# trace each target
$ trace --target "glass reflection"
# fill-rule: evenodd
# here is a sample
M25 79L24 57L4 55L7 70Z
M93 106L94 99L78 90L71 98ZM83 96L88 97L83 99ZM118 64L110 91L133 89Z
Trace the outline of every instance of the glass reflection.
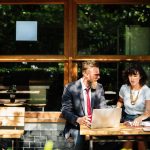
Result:
M78 5L78 54L81 55L137 55L145 55L150 54L150 45L148 40L150 33L150 5L97 5L91 4L93 5Z
M64 7L62 4L54 5L56 4L53 4L49 5L0 5L0 13L4 15L0 15L0 44L1 42L0 50L0 54L7 55L33 55L37 54L48 55L54 55L52 54L62 55L64 50ZM16 21L36 21L38 22L38 26L37 41L16 41ZM21 29L24 30L24 28Z
M55 110L59 111L61 107L61 97L63 89L64 73L63 74L64 68L64 67L63 63L28 63L24 62L22 63L0 63L0 105L4 102L9 102L10 100L10 94L12 90L12 86L13 88L15 84L15 102L26 102L30 104L46 104L45 111L50 111Z

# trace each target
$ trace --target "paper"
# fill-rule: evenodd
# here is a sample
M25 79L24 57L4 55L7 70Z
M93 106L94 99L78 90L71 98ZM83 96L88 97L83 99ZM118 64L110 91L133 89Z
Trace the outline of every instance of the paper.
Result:
M143 131L150 131L150 127L143 127Z
M141 125L146 127L150 127L150 121L143 121L141 124Z

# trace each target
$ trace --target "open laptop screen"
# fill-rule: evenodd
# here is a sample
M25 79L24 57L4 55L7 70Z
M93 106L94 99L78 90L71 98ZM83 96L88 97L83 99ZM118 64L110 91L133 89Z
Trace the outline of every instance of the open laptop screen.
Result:
M119 127L122 113L122 108L107 108L103 109L95 109L93 110L92 119L91 128L99 128L114 127Z

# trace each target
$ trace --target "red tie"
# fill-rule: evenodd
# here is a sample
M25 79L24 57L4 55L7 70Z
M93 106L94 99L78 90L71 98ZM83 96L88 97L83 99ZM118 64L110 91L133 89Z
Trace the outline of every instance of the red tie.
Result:
M89 90L91 89L86 89L87 95L87 112L89 117L90 115L90 119L92 119L91 106L90 98L89 94Z

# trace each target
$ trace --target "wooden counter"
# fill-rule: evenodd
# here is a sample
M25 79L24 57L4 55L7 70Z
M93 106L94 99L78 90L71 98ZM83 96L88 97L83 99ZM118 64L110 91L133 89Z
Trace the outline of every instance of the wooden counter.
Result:
M37 112L30 111L26 111L25 114L25 123L28 123L35 122L33 123L38 122L46 122L61 123L65 123L65 120L62 115L61 112L44 112L38 111L40 112L36 111Z
M105 141L109 142L122 141L129 140L126 136L133 135L133 139L131 139L131 141L134 141L138 139L134 139L134 136L140 135L144 137L144 136L149 135L150 135L150 132L146 132L144 131L142 126L138 127L126 126L122 124L120 124L120 127L116 128L105 128L95 129L91 129L85 126L81 125L80 128L80 133L81 135L85 135L85 137L88 141L89 139L89 149L92 150L93 148L93 142L100 141L104 141L104 137L110 137L110 139ZM150 130L150 127L146 127L149 128ZM114 139L117 138L117 140Z
M91 129L85 126L80 126L80 134L82 135L97 136L114 136L118 135L116 136L123 135L146 135L146 134L150 135L150 132L147 132L143 131L143 127L142 126L138 127L124 126L126 125L120 124L120 127L116 128L107 128L95 129Z

